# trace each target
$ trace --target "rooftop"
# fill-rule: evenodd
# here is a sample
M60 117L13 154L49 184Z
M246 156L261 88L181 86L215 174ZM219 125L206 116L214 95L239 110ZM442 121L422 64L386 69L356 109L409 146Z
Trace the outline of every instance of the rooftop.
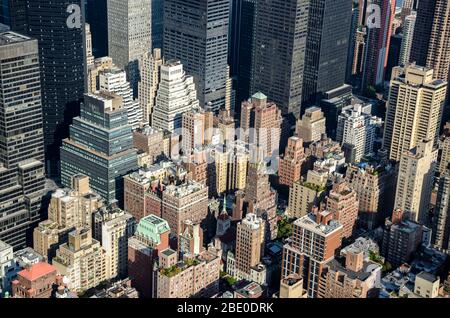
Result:
M342 228L342 224L335 220L331 220L328 224L320 224L316 223L316 216L311 213L304 216L294 221L294 225L304 228L312 232L323 236L327 236L332 233Z
M0 45L5 45L27 41L31 40L33 39L29 37L12 31L8 31L6 32L0 33Z
M33 265L19 272L18 275L30 281L34 281L39 278L50 273L55 272L56 274L56 268L53 266L45 262L40 262L38 263Z

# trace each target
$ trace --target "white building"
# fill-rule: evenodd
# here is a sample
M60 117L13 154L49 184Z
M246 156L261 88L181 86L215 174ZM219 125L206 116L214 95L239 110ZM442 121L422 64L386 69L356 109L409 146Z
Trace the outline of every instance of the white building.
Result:
M410 62L409 61L410 54L412 43L413 38L416 19L416 15L414 14L415 15L410 15L405 18L405 20L403 28L403 35L400 52L399 63L401 65L405 65Z
M134 129L138 128L143 121L143 114L142 110L139 105L139 101L133 99L133 91L130 84L127 80L126 72L117 68L112 68L106 70L100 74L99 79L99 84L100 90L105 90L116 94L123 98L123 107L127 109L128 118L128 122L132 127Z
M185 74L181 61L171 60L161 66L161 78L157 94L155 107L153 111L152 124L154 128L166 130L172 132L182 128L182 114L195 108L199 108L199 103L193 77Z
M5 292L10 291L11 283L13 277L11 274L11 269L14 268L14 263L13 248L11 245L7 244L0 240L0 298L4 297Z
M363 105L357 104L350 107L344 108L338 118L338 122L336 139L342 145L346 144L353 145L355 150L353 161L355 162L359 162L363 156L372 153L376 130L376 126L380 124L380 120L377 118L363 112Z

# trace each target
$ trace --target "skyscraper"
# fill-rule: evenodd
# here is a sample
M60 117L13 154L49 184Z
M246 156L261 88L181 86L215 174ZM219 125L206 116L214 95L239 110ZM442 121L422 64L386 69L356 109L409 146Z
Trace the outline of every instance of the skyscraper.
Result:
M151 45L152 50L159 49L163 50L163 45L164 23L164 0L152 0L151 7L151 37L152 47Z
M86 4L86 22L91 25L92 39L93 55L98 58L108 56L108 29L107 14L104 13L107 12L107 0L85 0Z
M352 12L352 2L345 0L311 0L309 6L309 12L304 74L302 98L306 103L314 103L319 100L323 93L341 86L345 81L346 68Z
M63 185L70 186L72 176L78 174L89 175L92 189L110 204L118 200L121 205L123 198L123 176L137 169L137 151L133 146L131 126L128 124L127 111L123 106L122 98L112 93L104 92L98 92L93 94L86 94L81 109L81 115L75 119L70 129L70 138L65 139L61 148L61 177Z
M152 34L152 7L151 9L152 0L107 0L108 37L109 56L113 58L113 62L119 67L126 70L127 74L127 80L129 81L134 92L134 96L137 97L137 93L139 77L139 58L151 49L152 45L151 32Z
M228 35L230 0L202 0L196 1L174 0L164 0L164 48L163 55L168 59L179 59L184 66L186 72L194 77L197 88L200 105L207 110L217 111L221 108L226 108L226 92L229 73L227 62L228 54Z
M442 250L449 250L450 248L450 205L450 170L446 168L446 170L440 177L438 189L437 202L435 210L435 214L433 218L432 237L432 243L435 248Z
M393 69L393 77L390 84L390 90L387 108L384 133L383 148L388 151L390 159L399 161L403 152L408 151L416 146L418 141L424 139L428 139L434 141L437 148L438 133L447 89L447 84L443 80L435 79L434 70L414 65L409 65L404 68L398 67Z
M376 5L380 8L381 17L375 15L375 19L366 25L367 31L367 36L363 72L363 77L362 88L363 90L370 86L381 85L384 81L389 51L390 42L392 30L392 24L395 13L395 0L374 0L370 3ZM366 18L370 20L370 16Z
M308 18L309 0L262 0L257 2L257 13L253 67L253 74L251 84L251 93L264 92L279 106L284 114L292 113L297 119L300 115L301 109L304 66L308 25Z
M48 176L59 178L59 149L63 139L69 136L69 127L74 117L78 115L85 88L85 69L84 10L84 0L58 0L49 2L45 0L28 1L27 9L28 35L38 40L39 48L39 58L41 73L43 114L44 118L44 132L46 171ZM70 21L69 17L77 11L77 6L80 10L80 25L77 25L77 18Z
M279 169L278 173L279 177L279 184L284 185L291 187L295 182L299 180L301 176L301 172L302 164L306 161L306 157L304 153L303 143L302 139L295 136L293 136L288 139L288 144L286 148L284 156L279 160Z
M403 210L413 215L413 220L424 225L428 225L430 200L437 158L437 150L433 150L433 140L420 140L415 147L410 150L403 153L401 157L400 162L394 208Z
M163 61L161 53L161 49L154 49L153 51L149 51L143 55L141 57L139 61L140 77L140 81L138 86L139 102L141 110L143 113L143 123L147 123L151 124L153 109L156 103L156 96L160 80L160 72Z
M405 19L405 20L403 28L403 36L401 46L399 64L401 65L405 65L409 62L410 58L411 49L413 41L414 31L416 20L416 15L408 15Z
M434 70L436 79L437 78L447 81L449 77L450 55L450 2L446 0L420 0L417 9L417 15L410 56L410 61L422 66L427 67Z
M199 102L197 98L197 94L193 77L186 75L182 65L180 61L170 60L161 66L161 76L152 117L152 126L157 129L163 129L172 132L182 127L182 114L187 111L199 107Z
M302 118L297 121L296 125L296 129L295 134L300 138L307 144L321 140L322 136L326 130L326 120L323 113L319 107L311 107L306 109L304 114Z
M0 168L0 230L0 239L16 249L25 247L27 231L31 225L40 220L40 214L41 200L44 188L44 150L41 93L41 80L39 64L38 43L29 37L13 32L0 33Z

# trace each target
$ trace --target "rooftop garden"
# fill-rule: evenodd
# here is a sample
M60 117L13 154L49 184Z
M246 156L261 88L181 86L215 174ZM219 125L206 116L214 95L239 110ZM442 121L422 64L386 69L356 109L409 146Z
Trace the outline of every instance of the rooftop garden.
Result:
M290 220L286 217L285 217L279 221L278 224L278 230L277 237L278 239L282 239L290 237L292 234L293 229L292 225L292 221Z
M304 181L304 182L301 181L300 183L301 185L310 189L316 192L321 192L325 190L325 186L323 186L308 182Z

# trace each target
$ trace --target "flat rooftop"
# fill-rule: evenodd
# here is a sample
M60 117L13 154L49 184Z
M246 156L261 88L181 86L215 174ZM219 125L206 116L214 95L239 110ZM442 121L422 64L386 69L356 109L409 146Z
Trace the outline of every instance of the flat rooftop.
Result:
M8 31L6 32L0 33L0 45L5 45L23 42L32 40L33 39L29 37L12 31Z

